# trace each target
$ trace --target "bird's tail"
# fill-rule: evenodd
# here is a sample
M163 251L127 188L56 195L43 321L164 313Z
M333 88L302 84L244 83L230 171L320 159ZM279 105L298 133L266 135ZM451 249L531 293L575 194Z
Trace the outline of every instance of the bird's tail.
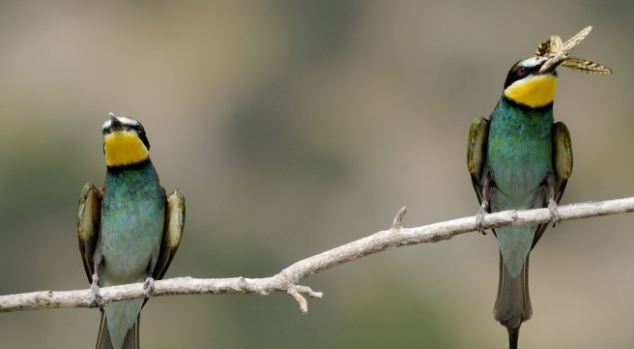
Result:
M114 348L111 342L110 335L108 330L106 317L104 312L102 311L97 341L96 345L96 349L139 349L140 347L139 340L140 314L137 318L136 322L130 329L126 335L123 344L121 348Z
M522 322L528 320L532 314L532 309L529 295L528 282L528 268L529 263L528 256L518 277L512 278L505 266L501 255L500 258L500 270L498 292L494 310L494 318L507 328L509 337L509 349L517 349L519 333L519 329Z

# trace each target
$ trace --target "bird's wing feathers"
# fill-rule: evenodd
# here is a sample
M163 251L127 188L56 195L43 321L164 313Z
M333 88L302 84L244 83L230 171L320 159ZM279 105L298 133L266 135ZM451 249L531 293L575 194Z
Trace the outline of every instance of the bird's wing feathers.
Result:
M165 225L160 253L153 275L154 279L161 279L165 274L180 244L184 228L185 218L185 197L177 190L167 197L167 202L165 218Z
M489 121L486 117L478 116L473 120L469 129L467 151L467 164L468 170L471 176L473 186L479 200L481 203L481 194L480 185L484 164L486 159L489 127Z
M555 172L555 199L558 204L561 199L566 187L567 182L572 173L573 165L573 157L569 130L563 122L556 122L553 127L553 168ZM541 224L536 233L533 242L533 248L541 237L548 224Z
M555 171L556 187L556 197L557 203L561 199L568 179L571 176L573 167L573 157L569 130L563 122L558 122L554 124L553 131L553 167Z
M100 212L102 196L102 192L93 185L87 182L82 189L79 204L77 219L77 233L79 248L86 274L90 283L92 282L93 266L93 255L98 237L100 218Z

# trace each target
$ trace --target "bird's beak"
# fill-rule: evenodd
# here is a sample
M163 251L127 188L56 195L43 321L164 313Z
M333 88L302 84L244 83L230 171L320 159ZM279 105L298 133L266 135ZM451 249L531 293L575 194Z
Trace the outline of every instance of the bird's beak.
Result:
M539 70L540 74L545 74L554 72L557 67L566 60L570 57L568 53L559 52L552 55L544 62Z
M111 130L121 130L123 129L123 125L121 122L114 113L110 113L111 121Z

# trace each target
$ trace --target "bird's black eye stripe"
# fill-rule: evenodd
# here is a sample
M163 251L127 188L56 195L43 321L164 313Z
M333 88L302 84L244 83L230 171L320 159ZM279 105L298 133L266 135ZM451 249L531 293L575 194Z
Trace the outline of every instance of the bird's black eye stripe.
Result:
M121 129L125 131L133 130L139 133L142 131L139 126L135 126L126 124L122 124L122 128ZM101 131L104 135L107 134L112 133L113 129L113 127L112 126L105 128Z
M141 125L130 125L124 124L123 126L123 130L134 130L142 141L148 150L150 149L150 144L144 129ZM109 134L113 131L112 127L109 127L102 130L103 135Z
M505 88L511 85L514 81L520 80L533 73L538 72L540 66L531 67L523 66L518 63L510 70L507 76L504 87Z
M150 146L149 141L143 128L142 127L138 127L140 128L137 128L137 132L140 138L148 150L150 149Z

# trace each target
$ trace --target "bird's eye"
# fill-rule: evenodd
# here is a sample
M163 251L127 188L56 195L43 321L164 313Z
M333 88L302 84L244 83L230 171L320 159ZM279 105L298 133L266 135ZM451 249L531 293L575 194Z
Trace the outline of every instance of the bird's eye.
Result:
M526 75L527 71L527 68L525 67L520 67L517 71L518 76L522 77L522 76Z

